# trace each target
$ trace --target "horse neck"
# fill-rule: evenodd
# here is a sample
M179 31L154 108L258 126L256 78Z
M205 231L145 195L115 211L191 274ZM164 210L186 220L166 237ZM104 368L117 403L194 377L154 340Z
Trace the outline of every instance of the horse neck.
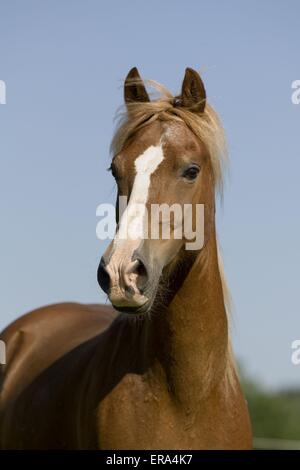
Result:
M156 355L164 370L168 386L178 401L188 406L192 405L207 396L214 387L225 379L228 365L228 331L226 311L224 303L222 284L219 268L216 238L214 234L198 255L178 290L174 294L173 299L162 314L154 314L151 322L153 334L155 338Z

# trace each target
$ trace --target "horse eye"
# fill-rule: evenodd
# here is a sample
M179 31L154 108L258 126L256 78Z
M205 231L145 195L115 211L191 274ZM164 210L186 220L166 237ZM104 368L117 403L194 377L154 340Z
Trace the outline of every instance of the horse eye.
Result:
M200 169L198 166L194 165L192 166L191 166L184 171L183 176L186 179L190 181L194 180L198 176Z

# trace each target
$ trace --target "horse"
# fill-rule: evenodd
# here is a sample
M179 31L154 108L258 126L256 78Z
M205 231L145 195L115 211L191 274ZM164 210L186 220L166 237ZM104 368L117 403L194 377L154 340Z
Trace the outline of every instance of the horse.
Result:
M162 86L156 85L161 94L152 100L138 71L135 67L128 74L124 84L125 103L112 144L112 159L110 169L116 181L119 196L128 197L128 204L121 215L116 214L116 232L101 259L97 275L99 283L112 305L84 305L76 303L63 303L44 307L24 315L8 326L0 336L7 346L7 362L1 366L0 387L0 449L103 449L107 450L146 449L250 449L252 445L251 428L247 406L240 384L230 341L228 311L228 292L217 241L215 218L216 198L222 190L226 159L223 129L217 114L207 101L205 87L199 74L191 68L186 69L180 95L174 96ZM199 249L187 249L188 236L175 237L175 223L170 223L170 237L142 237L149 218L148 208L154 204L204 205L203 243ZM130 235L123 237L125 225L131 228ZM193 212L192 223L197 223Z

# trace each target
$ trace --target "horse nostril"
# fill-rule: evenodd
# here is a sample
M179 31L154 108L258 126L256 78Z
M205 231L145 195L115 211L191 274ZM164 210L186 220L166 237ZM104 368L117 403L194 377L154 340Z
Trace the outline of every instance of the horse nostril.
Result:
M108 292L110 288L110 277L106 269L106 265L104 260L102 256L98 269L97 274L97 279L100 286L106 294Z
M148 279L148 275L147 270L143 262L139 259L135 260L138 262L137 267L136 265L135 271L137 275L137 286L140 292L143 293L143 289L144 289Z

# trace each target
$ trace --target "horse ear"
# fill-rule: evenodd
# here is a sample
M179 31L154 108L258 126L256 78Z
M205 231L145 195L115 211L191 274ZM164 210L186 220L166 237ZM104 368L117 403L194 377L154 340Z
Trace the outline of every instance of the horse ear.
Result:
M143 82L136 67L133 67L129 72L125 80L124 87L124 98L126 103L139 102L149 102L150 100L147 92Z
M184 79L182 84L182 88L180 100L180 105L184 107L193 108L193 106L195 111L203 113L205 108L206 102L206 93L205 88L203 82L198 73L194 70L190 68L186 68Z

